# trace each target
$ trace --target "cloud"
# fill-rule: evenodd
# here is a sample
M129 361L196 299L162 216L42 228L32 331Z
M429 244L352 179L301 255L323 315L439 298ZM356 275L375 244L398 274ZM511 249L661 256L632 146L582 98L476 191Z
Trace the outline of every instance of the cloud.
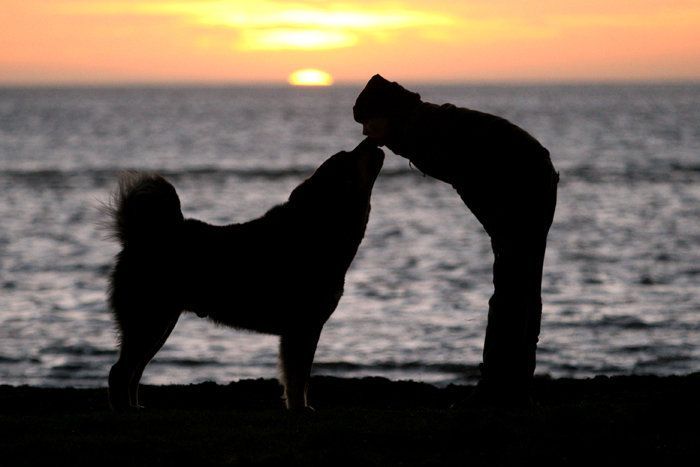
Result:
M351 47L365 40L385 41L394 34L410 31L429 40L436 35L430 32L437 28L448 28L458 23L458 18L442 13L436 13L408 7L399 7L394 3L387 5L380 3L287 2L258 0L260 1L202 1L196 2L168 1L105 2L99 1L62 3L62 10L72 14L169 16L201 26L216 28L224 27L237 31L239 39L235 44L236 48L244 51L267 50L318 50Z

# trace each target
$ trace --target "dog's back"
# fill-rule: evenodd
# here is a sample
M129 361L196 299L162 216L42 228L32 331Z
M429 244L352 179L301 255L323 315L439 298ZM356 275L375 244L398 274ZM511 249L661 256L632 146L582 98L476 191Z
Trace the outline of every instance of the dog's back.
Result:
M303 316L298 307L326 309L342 295L345 273L363 237L366 219L358 230L344 232L327 217L306 215L304 208L287 202L272 209L262 217L246 223L216 226L194 219L183 219L177 195L171 184L158 175L130 173L121 179L119 193L114 211L114 235L123 244L112 273L110 298L114 315L121 324L125 314L133 314L135 300L142 304L154 302L157 308L168 302L170 308L195 312L227 325L273 334L281 334L285 328L297 325Z

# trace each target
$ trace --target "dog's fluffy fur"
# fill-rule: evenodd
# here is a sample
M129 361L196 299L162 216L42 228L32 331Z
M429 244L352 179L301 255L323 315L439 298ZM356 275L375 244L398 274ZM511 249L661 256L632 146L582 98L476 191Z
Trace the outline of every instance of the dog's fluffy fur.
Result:
M122 176L112 202L113 233L122 246L111 275L109 301L119 332L120 355L109 375L109 395L112 408L119 409L138 406L138 385L144 368L165 342L183 311L189 311L221 324L280 336L280 371L287 408L307 407L306 391L310 370L321 329L336 307L343 292L345 275L363 238L369 216L371 189L383 163L383 152L366 141L350 152L339 152L324 162L313 175L294 190L286 202L273 208L261 217L246 223L218 226L183 217L178 196L172 185L159 175L130 172Z

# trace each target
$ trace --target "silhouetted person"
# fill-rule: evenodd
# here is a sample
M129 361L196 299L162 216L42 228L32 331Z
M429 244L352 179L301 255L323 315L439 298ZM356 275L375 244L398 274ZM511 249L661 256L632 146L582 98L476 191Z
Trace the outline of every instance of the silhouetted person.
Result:
M541 282L547 235L554 216L558 178L547 149L523 129L500 117L448 104L438 105L422 101L419 94L412 92L375 74L359 95L353 109L355 121L363 124L363 133L380 146L385 145L395 153L406 158L422 172L452 185L489 234L495 258L493 269L494 292L489 302L489 310L480 381L472 401L502 405L524 405L530 402L532 376L536 366L536 350L542 315Z

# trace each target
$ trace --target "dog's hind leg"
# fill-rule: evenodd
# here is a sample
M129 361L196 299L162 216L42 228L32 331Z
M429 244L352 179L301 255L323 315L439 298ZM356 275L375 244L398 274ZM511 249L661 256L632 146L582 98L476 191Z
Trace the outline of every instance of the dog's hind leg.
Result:
M318 329L292 332L282 335L280 341L280 376L281 382L284 387L284 397L287 409L295 410L302 409L308 406L307 393L310 372L321 330L320 326Z
M111 407L116 410L121 410L138 406L138 385L145 366L161 347L174 327L179 316L179 312L166 313L161 310L154 310L138 309L132 311L126 316L120 314L121 341L119 360L112 366L109 376L109 399Z
M141 407L138 398L138 391L139 385L144 369L162 347L171 333L178 321L179 315L176 315L160 338L143 357L135 369L130 379L128 388L129 392L129 399L132 406L137 407Z

